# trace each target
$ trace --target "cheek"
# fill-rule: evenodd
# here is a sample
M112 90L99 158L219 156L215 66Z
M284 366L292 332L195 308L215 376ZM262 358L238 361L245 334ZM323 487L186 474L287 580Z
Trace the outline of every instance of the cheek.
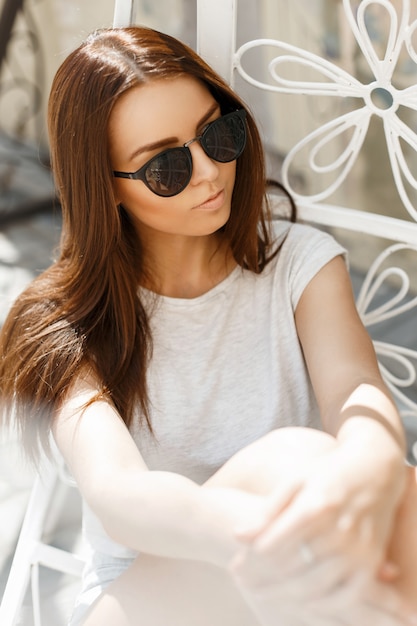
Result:
M115 184L115 194L117 199L117 203L122 205L128 212L139 216L139 214L154 211L161 205L159 198L145 187L141 181L133 181L120 181Z
M125 181L134 183L131 185L117 185L116 195L119 202L135 222L159 229L164 228L170 231L170 224L174 227L176 219L178 220L182 212L179 198L174 205L174 198L168 199L163 199L149 191L140 181Z

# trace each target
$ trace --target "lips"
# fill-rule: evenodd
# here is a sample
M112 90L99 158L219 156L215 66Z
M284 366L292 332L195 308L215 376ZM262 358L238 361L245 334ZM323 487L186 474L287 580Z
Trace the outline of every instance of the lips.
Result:
M217 209L221 207L224 201L225 193L223 189L213 194L202 203L194 207L196 209L202 209L213 210Z

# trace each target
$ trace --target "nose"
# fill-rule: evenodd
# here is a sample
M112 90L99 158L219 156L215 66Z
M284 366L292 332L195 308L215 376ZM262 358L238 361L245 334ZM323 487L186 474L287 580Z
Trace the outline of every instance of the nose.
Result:
M204 181L212 182L217 178L219 171L218 164L207 155L198 140L198 138L188 145L192 155L193 169L190 184L196 185Z

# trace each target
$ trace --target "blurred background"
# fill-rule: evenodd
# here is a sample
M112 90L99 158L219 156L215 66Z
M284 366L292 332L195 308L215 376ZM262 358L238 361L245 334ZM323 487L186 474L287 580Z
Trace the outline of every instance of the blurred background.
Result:
M59 204L55 197L50 169L45 118L49 89L56 70L65 57L94 29L112 26L114 3L110 0L0 0L0 325L11 303L28 282L53 261L59 241L61 220ZM341 0L239 0L237 44L259 37L278 38L299 46L335 63L365 83L372 81L372 72L359 52L343 13ZM236 86L253 110L261 128L268 157L269 174L279 179L282 160L295 141L326 121L344 113L351 104L343 100L267 94L246 85L238 78ZM343 205L357 207L363 210L410 219L399 199L393 180L381 120L373 119L359 160L347 182L332 199ZM10 434L0 433L0 598L3 590L34 474L21 457L18 441ZM196 0L140 0L136 22L170 33L196 48ZM57 575L45 573L43 588L47 626L64 625L78 584L63 578L56 587ZM65 513L51 528L57 545L72 547L79 542L80 503L76 494L64 495ZM359 288L364 271L383 243L372 243L357 234L344 241L351 253L351 269L355 289ZM397 65L395 81L399 89L417 83L416 64L404 48ZM387 40L387 14L376 9L369 17L369 29L374 45L384 47ZM417 343L417 330L414 318L405 316L400 323L388 329L395 341L402 335L407 343ZM301 164L296 176L300 190L312 190L314 183L310 171ZM417 129L416 111L403 110L403 118L413 131ZM415 254L401 258L411 275L415 275ZM255 71L260 61L254 56L248 63ZM417 171L414 151L410 156L410 168ZM401 15L401 0L390 0ZM413 1L411 20L417 19L417 6ZM29 615L23 626L32 626Z

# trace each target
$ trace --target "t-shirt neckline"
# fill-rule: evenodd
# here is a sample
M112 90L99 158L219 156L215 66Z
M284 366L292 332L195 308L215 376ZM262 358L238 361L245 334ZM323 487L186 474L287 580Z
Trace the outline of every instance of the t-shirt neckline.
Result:
M147 297L152 297L158 302L162 302L167 305L175 307L176 306L191 306L195 304L200 304L210 299L215 297L226 289L236 280L242 269L239 265L236 265L228 275L218 283L204 293L198 296L190 298L181 298L163 295L152 291L144 287L138 287L138 294Z

